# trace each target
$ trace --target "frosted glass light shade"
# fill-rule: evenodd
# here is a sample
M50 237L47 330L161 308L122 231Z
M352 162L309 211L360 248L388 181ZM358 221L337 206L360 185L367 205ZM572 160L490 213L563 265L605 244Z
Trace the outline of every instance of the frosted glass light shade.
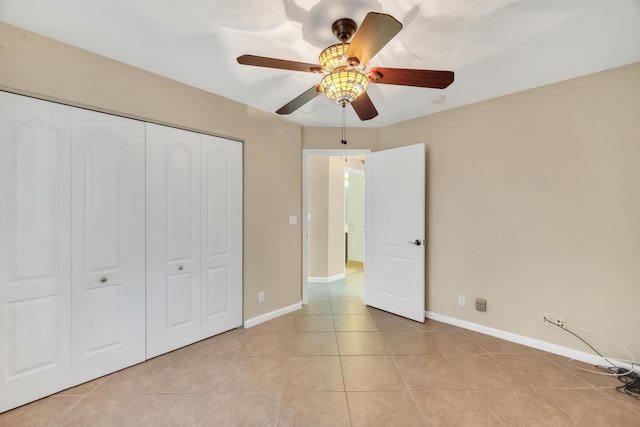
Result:
M346 62L344 55L348 49L350 43L343 43L331 46L327 48L322 51L319 57L319 61L326 71L329 72L340 66L344 66Z
M359 71L342 69L333 71L323 78L320 84L322 90L325 95L336 102L342 105L352 102L354 100L365 91L368 84L368 77Z

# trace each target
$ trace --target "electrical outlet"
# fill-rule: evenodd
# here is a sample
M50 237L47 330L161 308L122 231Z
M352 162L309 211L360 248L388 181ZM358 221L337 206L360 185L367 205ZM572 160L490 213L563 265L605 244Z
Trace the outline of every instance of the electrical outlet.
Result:
M463 295L458 295L458 305L464 307L465 305L465 296Z
M477 311L486 312L487 310L487 306L486 299L478 298L476 298L475 305L476 305L476 309Z
M552 324L562 328L566 328L566 319L564 315L560 315L547 313L540 313L540 320L544 326L548 326ZM543 320L546 318L548 321Z
M258 291L258 303L262 303L264 302L265 294L264 296L264 291L260 291L259 293Z

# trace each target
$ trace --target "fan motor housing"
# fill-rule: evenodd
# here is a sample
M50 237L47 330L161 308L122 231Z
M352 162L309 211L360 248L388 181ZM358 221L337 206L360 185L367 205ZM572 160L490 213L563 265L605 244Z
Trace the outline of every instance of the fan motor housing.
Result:
M335 21L332 25L332 29L333 33L340 41L344 43L351 39L351 38L355 33L357 29L357 24L352 19L346 18L342 18Z

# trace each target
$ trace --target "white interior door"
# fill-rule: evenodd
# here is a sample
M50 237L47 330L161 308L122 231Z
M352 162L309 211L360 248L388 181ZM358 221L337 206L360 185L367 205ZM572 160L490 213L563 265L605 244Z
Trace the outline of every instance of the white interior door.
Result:
M365 194L365 304L424 323L425 303L425 287L424 274L425 252L424 248L425 228L425 149L423 143L399 148L375 152L367 156L365 168L366 185Z
M242 143L212 136L201 135L201 244L202 264L201 271L202 285L201 316L202 320L201 331L201 338L209 337L242 325L242 193L243 189L242 150Z
M145 135L143 122L74 108L72 131L72 252L73 378L75 383L83 382L132 365L145 359L145 179Z
M147 262L147 358L153 357L194 342L200 338L200 310L201 306L200 273L200 136L194 133L158 125L146 124L147 144L147 242L146 246Z
M0 92L0 376L0 412L56 392L70 385L71 313L70 207L71 203L70 138L71 110L67 107Z

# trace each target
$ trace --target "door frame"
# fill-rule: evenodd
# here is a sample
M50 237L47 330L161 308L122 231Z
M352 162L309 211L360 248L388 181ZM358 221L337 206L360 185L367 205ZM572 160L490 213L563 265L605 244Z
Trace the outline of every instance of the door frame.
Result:
M302 304L307 306L309 297L308 274L308 179L308 159L312 156L321 156L325 157L336 156L366 156L371 153L372 149L302 149L302 216L301 220L302 226L302 275L301 279L302 295Z

